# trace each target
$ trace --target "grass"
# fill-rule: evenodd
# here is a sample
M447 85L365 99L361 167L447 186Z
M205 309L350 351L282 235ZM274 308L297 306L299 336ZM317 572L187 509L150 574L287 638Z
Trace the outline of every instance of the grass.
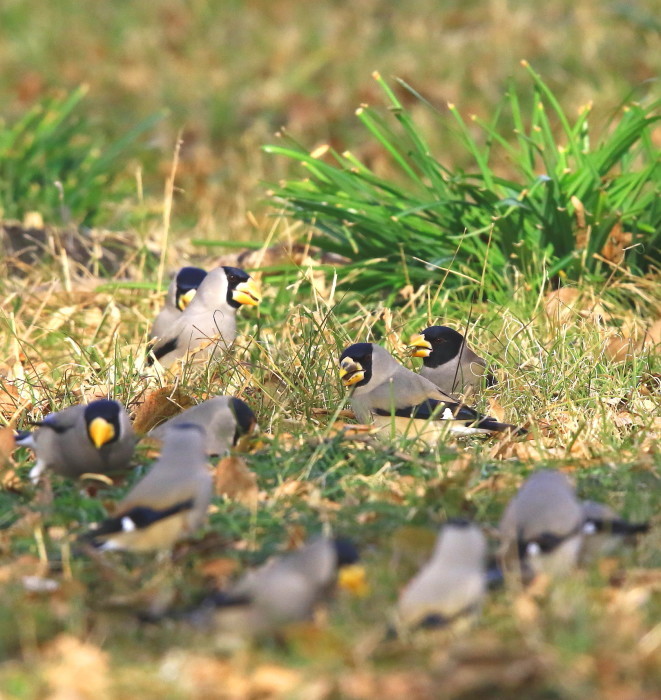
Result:
M649 0L622 6L586 0L535 5L493 2L318 3L314 11L290 0L250 4L138 0L114 10L64 0L33 10L28 3L2 3L0 21L7 34L0 50L4 130L15 146L3 163L42 183L12 190L12 217L36 209L49 225L27 256L12 248L3 260L0 286L0 406L2 419L22 427L63 406L99 395L116 397L140 417L142 402L157 385L137 363L160 302L159 266L232 264L241 249L253 249L266 294L259 308L241 312L236 354L203 370L187 368L176 387L196 401L224 391L240 395L255 409L263 433L242 457L258 481L257 507L243 493L216 496L205 528L169 560L116 554L98 562L76 552L75 537L104 515L156 457L151 445L142 444L128 479L89 497L75 484L55 478L37 490L26 479L33 460L26 449L7 457L8 431L0 431L0 693L3 697L160 698L350 698L397 697L656 698L661 687L659 629L660 394L658 238L655 86L658 58L658 19ZM494 592L476 628L454 638L384 640L396 594L428 555L439 525L450 516L470 516L491 529L527 473L542 467L560 468L573 478L580 496L606 502L632 520L652 519L653 529L639 543L547 590ZM381 341L404 360L402 339L437 321L466 331L472 346L488 359L500 383L480 400L480 408L531 428L529 441L451 440L430 451L408 442L382 443L344 423L345 396L336 375L338 353L352 341ZM238 651L171 618L147 625L143 613L185 609L216 585L326 527L359 543L372 590L365 599L341 594L315 624L288 630L285 645L269 641ZM375 207L366 219L375 238L359 241L360 265L316 265L320 252L259 259L262 243L309 242L314 230L273 214L263 182L301 182L301 153L313 169L308 189L332 183L336 195L373 197L376 187L402 217L395 223ZM418 226L415 256L430 261L429 237L440 219L452 231L430 260L451 271L424 268L397 247ZM146 149L103 160L134 128L168 111L147 133ZM297 158L273 157L260 150L283 125ZM183 139L170 200L162 198L179 133ZM511 264L512 230L525 229L520 258ZM37 160L17 125L27 122L37 134ZM427 207L439 190L458 201L449 209ZM127 231L73 230L89 221ZM641 233L649 244L616 258ZM307 157L321 143L331 147L323 158ZM65 182L63 202L51 184L56 177ZM371 262L396 253L403 265ZM61 228L63 203L70 207L70 226ZM442 111L440 118L409 86Z
M364 143L362 125L354 116L356 105L381 103L380 91L369 76L375 68L388 80L396 76L417 87L433 105L457 104L463 114L474 114L488 122L512 75L519 89L527 85L527 78L518 68L521 58L527 59L545 79L569 115L591 100L596 104L592 117L599 126L609 115L604 114L633 90L638 99L658 76L658 35L655 2L640 0L630 4L562 0L540 7L494 0L450 1L440 6L433 0L419 0L405 7L386 0L369 0L369 6L318 2L313 14L294 0L280 0L267 4L182 2L138 0L114 13L67 0L34 12L30 4L9 2L0 7L0 25L6 28L7 39L0 54L2 111L9 123L21 117L32 103L53 91L73 91L81 85L90 86L84 112L111 143L143 120L168 109L150 141L149 156L126 164L125 179L136 195L128 210L134 215L160 207L163 184L178 132L183 128L184 143L177 183L175 230L198 238L246 240L256 236L245 220L250 211L267 230L269 210L262 202L263 182L297 175L294 166L256 153L282 126L311 148L318 143L350 145L359 160L383 161L369 143ZM442 136L430 114L405 95L406 104L427 135L432 149L454 168L466 168L469 162L460 138ZM142 179L144 201L140 199L135 175ZM111 222L118 213L115 208L106 214Z
M79 493L78 485L53 478L52 493L34 491L25 480L31 461L26 450L16 454L16 485L3 492L5 573L2 645L6 663L0 667L0 683L12 697L28 698L66 683L81 663L111 697L120 697L126 687L151 685L145 696L157 696L168 678L168 697L197 696L223 675L247 686L243 693L301 698L321 684L324 697L371 697L376 693L419 692L421 697L434 697L433 685L442 678L450 698L495 688L532 697L601 697L614 677L640 697L651 697L660 680L653 660L659 607L657 576L660 563L657 527L637 548L572 577L566 584L541 597L494 593L476 629L443 643L381 641L397 591L429 552L435 530L447 517L466 516L493 527L524 475L541 465L564 469L575 479L580 496L606 501L632 520L655 519L659 509L658 392L648 381L659 373L659 355L644 348L622 363L608 357L611 333L634 335L659 308L658 284L632 288L613 281L596 301L584 287L584 301L559 319L549 301L520 292L505 304L433 304L434 289L392 312L377 303L366 308L361 295L330 290L322 294L304 282L306 269L265 281L265 301L259 309L241 312L238 354L215 367L184 373L179 389L199 400L209 393L240 393L255 409L264 434L244 459L257 476L260 493L258 508L218 495L197 549L183 549L166 569L151 557L113 556L106 567L73 553L70 539L103 516L102 503L115 501L144 470L140 466L125 484L105 491L97 501ZM401 338L437 320L463 328L470 316L470 343L491 360L500 382L485 398L483 408L499 405L510 422L530 425L533 440L506 445L487 440L452 440L429 453L409 443L388 444L346 434L333 417L346 400L335 374L336 358L350 340L375 339L401 352ZM192 605L213 583L210 573L221 559L249 566L326 525L359 541L368 570L371 592L365 601L340 595L324 623L291 631L286 649L262 645L240 659L180 623L139 624L138 611ZM136 410L150 383L131 362L159 303L159 296L120 286L113 296L99 292L54 332L44 329L64 302L57 291L42 299L27 298L11 319L17 338L32 337L19 361L31 394L18 422L96 392L109 393ZM61 586L56 593L25 593L20 577L36 574L55 580ZM87 293L73 289L65 303L76 306ZM121 329L106 321L119 309ZM150 456L142 448L137 462L147 465ZM5 293L24 283L5 280ZM83 313L97 324L80 323ZM73 363L71 347L82 349Z
M504 102L488 122L473 118L482 133L475 135L455 105L449 105L447 119L407 83L399 83L440 116L439 127L448 135L448 118L452 116L471 163L466 170L451 168L434 154L424 134L389 84L378 73L373 76L385 95L389 114L363 105L356 112L367 133L389 161L394 174L384 178L348 150L341 153L326 146L309 152L285 136L285 146L266 146L267 153L291 159L303 166L303 177L282 182L272 194L291 216L314 226L320 233L313 239L320 247L347 257L362 274L350 284L368 293L424 284L431 274L446 274L448 285L473 294L492 294L521 273L536 290L549 279L581 280L585 276L600 276L623 264L640 273L659 265L661 214L658 206L661 177L657 151L650 136L659 117L659 101L627 104L596 139L588 119L591 108L587 106L572 121L541 77L524 62L532 84L532 96L525 100L512 83ZM514 177L498 176L497 163L508 162ZM511 133L503 128L502 123L514 125Z
M117 185L118 176L125 166L122 160L129 150L135 154L137 138L154 127L158 115L145 120L111 144L105 144L100 136L91 134L91 126L81 113L80 104L88 90L80 86L67 95L52 97L36 104L13 124L0 123L0 216L4 219L24 219L29 212L36 212L45 220L63 225L91 226L102 218L103 210L126 198L128 192Z

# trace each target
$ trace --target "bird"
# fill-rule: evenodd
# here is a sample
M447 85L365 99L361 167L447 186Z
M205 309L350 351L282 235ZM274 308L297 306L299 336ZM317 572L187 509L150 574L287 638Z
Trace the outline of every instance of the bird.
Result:
M212 476L206 458L206 436L204 428L190 423L179 423L166 432L163 441L163 448L160 456L147 473L118 504L114 515L92 530L82 536L82 540L101 550L123 550L139 552L168 550L180 539L192 533L203 523L212 495Z
M398 435L412 434L428 443L436 442L447 427L451 432L464 435L477 434L493 434L506 431L524 435L525 430L480 414L439 389L430 381L400 364L386 349L374 343L356 343L345 349L340 356L340 378L344 386L351 389L351 405L359 421L367 424L372 418L376 426L386 435L388 430Z
M236 309L243 305L256 306L262 299L255 280L243 270L234 267L222 266L209 271L200 285L192 301L172 324L169 330L150 345L147 364L151 365L157 360L165 369L170 368L175 361L186 358L189 353L195 352L196 359L203 360L209 359L218 347L227 348L236 338Z
M444 392L448 394L466 394L480 390L486 381L487 386L492 386L495 382L494 376L487 372L486 361L469 348L463 335L454 329L444 326L434 325L409 338L409 347L412 357L423 357L423 365L418 374L428 379Z
M331 597L339 578L341 583L341 571L349 570L355 582L355 570L360 568L358 551L353 543L347 539L318 536L309 540L298 549L271 559L257 569L248 571L225 591L217 591L206 599L190 616L190 621L197 625L212 625L217 632L233 633L241 635L256 636L276 632L285 625L310 619L316 606Z
M410 629L449 626L474 619L479 613L487 590L486 566L487 542L482 530L474 523L460 519L446 521L438 536L433 553L430 559L402 590L397 603L396 615L399 627Z
M153 339L163 337L193 299L199 286L207 274L206 270L196 267L187 266L179 269L173 277L169 285L164 306L157 316L153 324L150 335Z
M88 473L109 474L128 468L132 458L137 440L125 408L115 400L99 399L86 404L75 405L58 412L49 414L41 421L33 424L38 428L33 431L19 431L14 439L17 445L30 447L35 451L36 463L28 475L33 482L38 481L46 468L65 477L76 478Z
M582 502L584 520L583 531L584 536L580 556L581 563L586 564L591 563L600 556L613 554L622 543L634 543L636 535L643 534L649 531L649 522L631 522L621 518L609 505L587 500Z
M182 423L191 423L202 426L206 432L206 452L209 457L224 456L229 453L230 447L235 446L241 437L252 432L257 426L256 416L247 404L239 398L228 396L216 396L186 410L149 431L150 436L162 440L170 429Z
M501 546L499 552L505 578L512 575L517 576L526 584L539 574L545 574L551 578L563 577L576 567L583 540L583 530L585 519L582 505L565 475L555 470L541 470L531 474L506 507L499 526Z

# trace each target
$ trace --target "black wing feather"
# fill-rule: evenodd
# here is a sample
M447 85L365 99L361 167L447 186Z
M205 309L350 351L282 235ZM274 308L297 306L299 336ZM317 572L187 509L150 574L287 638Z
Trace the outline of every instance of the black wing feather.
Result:
M154 364L155 359L158 360L170 352L174 351L176 349L178 342L178 338L173 338L154 349L153 345L149 350L147 361L147 365L150 366Z
M473 409L461 403L448 402L433 399L429 399L417 405L397 408L392 411L381 409L373 409L376 414L382 416L391 416L420 419L449 420L442 415L449 408L453 415L453 420L462 421L471 426L495 432L513 431L516 435L523 435L527 433L525 429L509 424L499 422L490 416L482 416Z
M146 528L161 520L186 510L190 510L194 504L193 498L180 502L168 508L159 510L150 508L145 506L137 506L117 516L109 518L100 524L99 527L90 532L85 534L82 539L90 540L96 547L104 542L96 540L100 537L104 537L125 531L122 522L125 518L129 518L133 523L137 530Z

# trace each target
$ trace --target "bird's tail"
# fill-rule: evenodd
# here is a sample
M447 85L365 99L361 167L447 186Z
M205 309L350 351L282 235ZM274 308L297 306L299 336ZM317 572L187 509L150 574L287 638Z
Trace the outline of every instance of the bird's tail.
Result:
M514 435L519 436L527 435L528 431L524 428L509 424L500 422L490 417L485 417L476 422L475 427L493 432L510 432Z
M14 437L16 445L20 446L29 447L34 447L34 433L30 431L26 430L15 431Z

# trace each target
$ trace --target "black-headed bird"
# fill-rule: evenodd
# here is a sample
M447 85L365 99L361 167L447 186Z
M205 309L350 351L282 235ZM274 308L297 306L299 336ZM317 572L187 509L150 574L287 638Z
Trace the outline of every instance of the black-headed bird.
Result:
M108 399L99 399L84 405L76 405L48 415L42 421L35 423L36 431L19 431L16 437L17 445L30 447L35 451L36 463L30 472L30 479L37 481L45 469L49 469L65 477L77 478L86 473L109 474L126 469L129 465L135 449L136 438L127 413L123 406L116 401Z
M423 365L420 370L420 375L428 379L446 394L465 394L478 392L486 382L489 387L496 381L487 371L486 361L475 353L467 344L463 335L454 329L444 326L434 325L409 338L409 348L412 356L423 358Z
M206 454L206 435L202 426L186 423L181 423L171 428L164 436L161 455L148 472L127 494L118 504L114 515L83 536L83 540L102 550L123 550L139 552L168 550L179 540L192 534L204 521L212 495L213 484Z
M160 338L169 331L174 323L188 306L196 294L197 290L207 273L203 268L187 266L179 269L172 278L167 291L164 306L157 316L153 324L150 337L155 338Z
M389 430L397 435L421 438L429 444L436 442L446 430L462 435L481 434L491 434L508 431L521 435L525 430L480 414L439 389L429 380L403 366L381 346L371 343L356 343L345 349L340 358L340 377L343 384L351 390L351 405L358 419L365 424L372 420L384 435Z
M171 367L175 361L184 359L193 352L197 361L207 360L220 348L228 348L236 338L236 311L241 305L255 306L259 304L261 295L256 282L248 273L238 268L222 266L209 271L199 286L191 302L167 330L151 345L147 362L152 365L155 359L165 368Z

